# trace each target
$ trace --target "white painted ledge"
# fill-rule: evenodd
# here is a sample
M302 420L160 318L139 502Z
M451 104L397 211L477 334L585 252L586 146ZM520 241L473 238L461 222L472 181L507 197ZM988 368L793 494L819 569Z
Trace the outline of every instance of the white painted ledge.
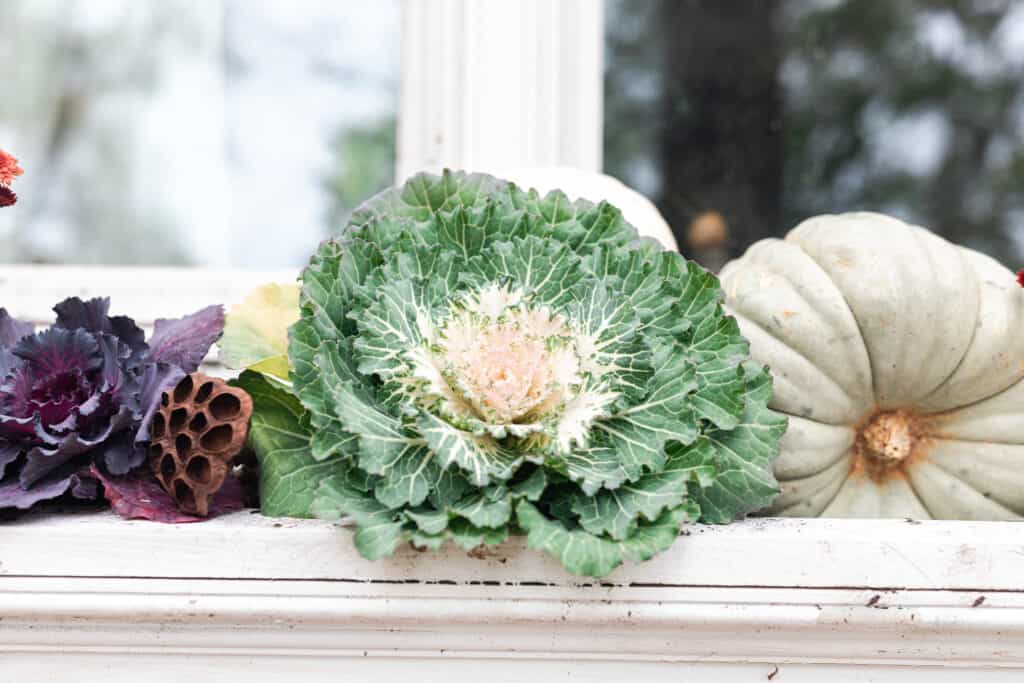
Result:
M150 327L155 319L179 317L212 304L232 305L239 302L256 287L267 282L295 282L299 269L271 271L169 267L51 266L25 265L0 265L0 307L6 307L12 316L40 325L50 324L54 317L52 309L55 304L71 295L86 298L104 296L111 297L111 313L133 317L142 327Z
M224 304L227 309L240 302L256 287L269 282L288 283L297 280L299 269L268 271L174 267L127 267L0 265L0 307L6 308L13 317L32 323L39 328L50 325L55 317L53 306L68 297L77 296L86 299L94 297L111 297L111 314L131 316L149 334L156 319L179 317L213 304ZM204 361L203 371L214 376L226 377L235 375L220 364L216 350Z
M1002 523L805 520L755 520L726 527L695 527L668 552L644 565L622 567L600 584L567 577L553 560L527 549L518 538L479 560L453 548L439 554L403 550L391 559L370 564L353 552L349 529L325 522L271 519L242 512L204 524L173 526L119 521L107 514L35 517L0 525L0 672L16 675L52 671L51 681L129 681L145 668L148 680L313 681L428 681L499 680L678 681L684 672L690 680L761 681L778 666L775 681L883 681L950 680L1021 681L1024 673L1024 526Z

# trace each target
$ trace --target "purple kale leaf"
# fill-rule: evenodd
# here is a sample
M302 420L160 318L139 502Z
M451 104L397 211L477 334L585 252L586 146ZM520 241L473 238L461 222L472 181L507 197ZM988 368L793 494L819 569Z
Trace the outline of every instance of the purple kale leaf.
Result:
M148 349L145 339L145 334L130 317L122 316L109 316L110 298L94 298L87 301L74 297L65 300L54 307L57 318L54 326L66 329L81 329L96 334L102 334L115 337L130 349L132 362L137 363L144 355Z
M154 338L159 346L146 344L142 330L129 318L109 315L109 299L71 299L56 305L57 321L51 328L37 333L0 309L0 508L28 508L34 503L68 494L78 498L96 498L99 486L90 471L91 465L111 475L125 475L144 463L148 422L158 405L161 393L197 365L219 335L224 314L215 306L178 321L160 321Z
M19 321L10 316L6 309L0 307L0 384L18 362L11 349L21 339L34 333L34 328L32 324ZM2 476L2 469L0 469L0 476ZM0 455L0 461L2 461L2 455Z
M10 348L19 340L34 333L34 328L31 323L21 322L11 317L6 309L0 307L0 348Z
M17 477L9 477L0 481L0 507L27 510L36 503L57 498L74 489L81 483L81 477L74 473L64 477L60 476L50 477L30 488L23 487Z
M187 373L178 366L165 363L152 362L147 364L140 370L139 379L139 386L132 403L134 409L139 416L139 427L135 439L137 443L144 443L150 440L149 430L152 419L159 406L161 396L164 391L176 385Z
M159 319L155 321L154 332L149 342L149 353L146 360L180 366L186 373L195 372L212 345L221 335L224 325L224 309L218 305L205 308L195 313L176 320Z

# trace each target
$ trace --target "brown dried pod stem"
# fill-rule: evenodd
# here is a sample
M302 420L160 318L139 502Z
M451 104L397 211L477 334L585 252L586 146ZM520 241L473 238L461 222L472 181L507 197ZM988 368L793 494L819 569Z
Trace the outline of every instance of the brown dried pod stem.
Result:
M232 459L245 447L253 407L251 397L243 390L230 386L222 380L196 372L182 378L174 388L162 394L161 404L150 426L151 444L149 448L150 466L160 484L174 499L182 511L200 516L208 516L210 503L230 472Z

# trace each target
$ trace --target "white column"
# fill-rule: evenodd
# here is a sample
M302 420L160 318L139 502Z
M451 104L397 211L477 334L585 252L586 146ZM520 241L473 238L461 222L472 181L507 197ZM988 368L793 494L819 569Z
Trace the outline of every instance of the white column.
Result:
M437 171L445 167L475 170L531 166L569 166L599 172L602 161L603 91L603 1L593 0L403 0L402 77L397 162L399 181L420 170Z

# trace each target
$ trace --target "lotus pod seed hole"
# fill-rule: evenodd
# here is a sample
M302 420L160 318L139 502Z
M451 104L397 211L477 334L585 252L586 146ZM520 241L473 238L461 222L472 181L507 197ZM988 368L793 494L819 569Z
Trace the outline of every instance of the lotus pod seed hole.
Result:
M164 435L166 427L165 419L162 414L157 413L153 416L150 428L150 435L151 439L159 439Z
M200 434L205 430L208 425L208 421L204 413L197 413L190 422L189 429L194 434Z
M209 460L203 456L194 456L188 462L186 466L186 473L190 480L204 485L210 483L212 476L212 469Z
M162 447L158 444L153 444L149 446L148 452L149 458L153 461L157 460L161 456L162 452Z
M169 427L172 434L176 434L184 428L188 415L185 408L179 408L174 410L171 414Z
M164 408L168 406L170 401L169 396L167 392L163 392L161 396L161 404Z
M174 496L182 510L193 511L196 509L195 497L191 488L187 485L185 481L179 479L174 482Z
M160 473L165 479L169 479L176 471L176 463L174 458L170 453L166 453L160 461Z
M219 395L212 400L209 406L210 413L215 420L220 421L228 420L237 416L241 410L241 402L237 396L227 393Z
M214 387L212 382L207 382L201 385L193 401L198 404L204 403L210 396Z
M192 441L187 434L179 434L175 440L175 449L179 458L184 459L192 447Z
M192 393L194 386L191 376L186 375L176 386L174 390L174 400L176 403L180 403L186 400Z
M230 444L233 438L233 428L229 425L225 424L214 427L202 436L200 443L205 450L213 452L221 451L227 448Z

